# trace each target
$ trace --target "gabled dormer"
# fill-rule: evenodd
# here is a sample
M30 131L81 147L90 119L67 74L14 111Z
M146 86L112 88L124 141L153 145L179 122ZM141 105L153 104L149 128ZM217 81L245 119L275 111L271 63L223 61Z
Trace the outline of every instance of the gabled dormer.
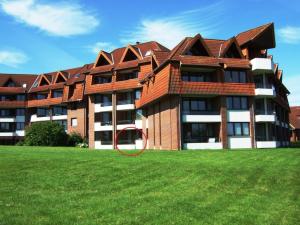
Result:
M64 72L59 71L56 75L54 82L54 84L58 83L62 83L67 81L67 74L63 73Z
M15 87L18 85L10 78L5 82L4 87Z
M123 54L121 58L120 63L134 60L141 60L142 58L139 52L139 49L131 45L128 45Z
M47 77L43 74L42 76L41 74L41 78L40 78L38 86L41 86L50 85L50 83L51 83Z
M158 67L158 63L154 55L152 55L151 58L151 62L152 70L156 69Z
M198 56L212 56L212 55L203 39L200 34L198 34L192 38L189 43L185 48L183 51L183 55Z
M111 54L106 52L102 50L101 50L97 57L96 61L94 65L94 67L97 67L107 65L113 65L113 59Z
M237 42L235 37L234 37L224 42L220 53L220 57L229 58L244 58L244 56Z

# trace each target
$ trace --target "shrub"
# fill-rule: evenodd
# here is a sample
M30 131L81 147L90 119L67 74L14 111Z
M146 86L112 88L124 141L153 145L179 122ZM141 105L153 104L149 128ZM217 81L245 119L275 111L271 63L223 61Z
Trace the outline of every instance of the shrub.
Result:
M80 133L74 132L73 132L69 134L68 139L68 145L72 146L76 146L83 142L83 139Z
M22 140L19 141L14 145L19 146L23 146L24 145L24 141Z
M54 123L50 121L45 121L47 122L39 122L33 123L29 126L26 129L25 137L24 142L25 145L36 146L62 146L67 145L68 139L68 137L65 131L63 126L57 123Z

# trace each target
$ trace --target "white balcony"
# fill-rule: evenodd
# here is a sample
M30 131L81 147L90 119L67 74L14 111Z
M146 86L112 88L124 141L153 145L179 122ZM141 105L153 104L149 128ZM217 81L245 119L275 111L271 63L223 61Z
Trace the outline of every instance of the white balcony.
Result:
M257 148L276 148L277 146L277 142L275 141L258 141L256 142Z
M95 141L94 145L95 143L95 149L104 150L112 150L113 149L113 145L101 144L101 141Z
M18 130L15 132L15 136L21 136L21 137L25 136L25 131L23 130Z
M15 136L15 133L13 132L0 132L0 137L11 137Z
M252 69L253 73L270 72L274 73L275 69L274 63L272 59L266 58L255 58L250 61L252 65Z
M133 104L126 104L122 105L117 105L116 109L119 110L130 110L135 109L135 105Z
M275 115L256 115L255 118L255 122L275 122L276 118L275 120Z
M144 145L143 140L135 140L135 144L118 144L117 147L122 150L140 150L144 148Z
M99 103L98 103L94 105L95 107L95 113L100 112L108 112L113 110L113 107L111 106L104 106L103 104Z
M113 130L113 126L111 125L105 125L100 123L102 122L95 122L94 125L94 131L109 131Z
M57 116L52 116L52 120L67 120L67 115L59 115Z
M15 117L3 117L5 118L0 118L0 122L15 122Z
M34 122L49 121L50 120L50 116L42 117L37 117L37 115L35 114L31 116L30 121L30 122Z
M183 115L182 118L182 122L203 122L207 123L212 122L219 122L223 121L221 119L221 115Z
M228 110L227 113L227 118L228 122L250 122L250 111L248 110Z
M265 97L276 97L276 93L274 89L272 88L256 88L255 90L255 94L256 96Z
M131 127L132 128L128 128L128 130L136 128L140 129L144 128L142 126L142 120L134 120L136 121L132 121L132 123L125 124L121 124L117 125L117 130L121 130L127 128L127 127Z
M241 149L252 148L251 138L249 137L228 137L228 147L231 149Z
M16 122L25 122L25 116L16 116Z
M198 150L213 149L221 149L223 148L222 143L223 142L217 142L213 143L184 143L183 146L184 149Z

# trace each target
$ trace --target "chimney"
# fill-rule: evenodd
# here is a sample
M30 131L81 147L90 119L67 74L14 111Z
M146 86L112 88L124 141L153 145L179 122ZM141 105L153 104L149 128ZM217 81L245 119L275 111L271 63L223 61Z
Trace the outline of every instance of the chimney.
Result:
M137 45L141 43L139 42L138 40L136 43Z

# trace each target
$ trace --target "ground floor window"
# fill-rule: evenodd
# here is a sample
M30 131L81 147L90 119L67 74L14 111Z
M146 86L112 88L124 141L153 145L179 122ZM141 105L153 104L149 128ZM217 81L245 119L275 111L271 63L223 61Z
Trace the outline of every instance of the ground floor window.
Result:
M228 123L227 124L227 135L230 136L249 136L250 134L249 127L249 123L245 122L230 122Z
M101 144L104 145L112 145L112 131L96 131L95 134L94 139L95 137L95 141L101 141Z
M16 130L24 130L25 126L25 123L23 122L17 122L16 125Z
M136 130L125 130L119 134L118 137L118 143L116 144L135 144L135 141L139 139L143 139L142 138L141 132L140 132Z
M213 142L217 142L219 138L219 134L220 124L218 123L184 123L183 126L183 142L186 143L202 143Z

